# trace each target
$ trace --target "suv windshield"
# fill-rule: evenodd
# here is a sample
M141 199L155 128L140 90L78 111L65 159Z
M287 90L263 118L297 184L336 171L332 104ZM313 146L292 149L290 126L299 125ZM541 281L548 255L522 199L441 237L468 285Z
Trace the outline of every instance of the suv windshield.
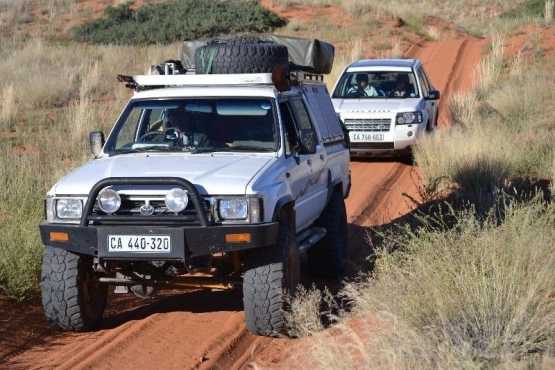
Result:
M107 143L107 152L115 154L120 153L151 151L186 151L196 153L205 152L232 151L270 152L278 150L273 105L271 99L219 99L182 99L160 100L140 100L130 103L118 121Z
M347 72L343 74L333 94L333 98L351 99L399 98L418 98L419 94L414 73L410 72L398 72L374 71L370 72Z

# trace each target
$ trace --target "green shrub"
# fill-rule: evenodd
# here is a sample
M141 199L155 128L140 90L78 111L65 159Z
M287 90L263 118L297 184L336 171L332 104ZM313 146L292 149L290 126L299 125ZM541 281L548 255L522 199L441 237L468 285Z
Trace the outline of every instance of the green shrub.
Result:
M90 22L73 30L75 40L106 44L139 44L168 43L180 40L193 39L232 33L259 32L267 32L284 25L285 21L260 5L258 1L248 0L215 1L193 0L177 0L158 4L151 4L143 6L137 10L131 8L131 2L114 7L108 7L105 11L104 17Z

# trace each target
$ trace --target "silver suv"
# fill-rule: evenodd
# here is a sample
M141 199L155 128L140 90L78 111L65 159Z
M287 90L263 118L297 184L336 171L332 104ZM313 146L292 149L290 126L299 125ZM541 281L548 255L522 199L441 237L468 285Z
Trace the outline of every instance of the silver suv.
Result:
M334 106L349 133L351 151L352 155L373 155L410 154L410 149L422 135L432 132L437 127L439 92L432 85L419 59L378 59L376 60L360 60L348 66L336 84L332 97Z
M212 75L193 74L125 77L124 82L138 90L124 109L105 142L102 132L91 132L91 145L95 158L58 181L46 195L46 221L39 226L45 248L42 273L42 295L45 314L51 323L65 330L91 329L100 322L105 307L108 285L115 286L115 293L131 292L140 297L148 297L161 287L181 285L221 286L242 285L247 326L255 334L273 335L283 328L283 291L292 292L300 281L300 256L306 253L310 270L323 275L339 276L343 273L346 245L346 214L344 200L350 189L349 151L341 123L336 115L321 76L307 75L299 71L288 87L277 88L271 73Z

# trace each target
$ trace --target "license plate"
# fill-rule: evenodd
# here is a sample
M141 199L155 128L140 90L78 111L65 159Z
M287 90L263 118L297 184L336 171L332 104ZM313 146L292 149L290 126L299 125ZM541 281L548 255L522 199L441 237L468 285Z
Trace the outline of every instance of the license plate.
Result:
M108 235L108 252L122 252L145 253L171 253L171 239L169 235Z
M351 143L352 142L367 142L384 141L384 135L383 133L379 133L357 132L350 132L349 134Z

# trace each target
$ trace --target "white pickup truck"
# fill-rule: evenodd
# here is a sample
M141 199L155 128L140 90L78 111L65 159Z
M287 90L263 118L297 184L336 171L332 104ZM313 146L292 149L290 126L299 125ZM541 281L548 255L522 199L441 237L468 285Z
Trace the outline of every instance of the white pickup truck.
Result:
M59 180L46 195L46 219L39 227L45 248L42 271L42 297L45 314L50 323L65 330L84 330L96 327L102 319L109 285L115 286L115 293L131 292L141 297L152 295L156 289L175 284L201 284L198 277L223 285L242 285L247 326L254 334L273 335L283 329L284 291L292 293L299 282L301 255L306 254L311 271L325 275L340 276L344 267L347 227L344 199L350 190L349 152L343 129L333 107L321 75L292 72L285 75L266 73L151 75L122 78L126 83L137 90L123 111L106 140L101 132L91 132L91 147L95 158ZM235 42L228 48L268 48L272 45Z
M354 156L389 155L411 156L410 149L422 135L433 132L437 125L440 93L432 85L419 59L377 59L375 60L360 60L348 66L336 84L332 97L334 106L349 133L351 152Z

